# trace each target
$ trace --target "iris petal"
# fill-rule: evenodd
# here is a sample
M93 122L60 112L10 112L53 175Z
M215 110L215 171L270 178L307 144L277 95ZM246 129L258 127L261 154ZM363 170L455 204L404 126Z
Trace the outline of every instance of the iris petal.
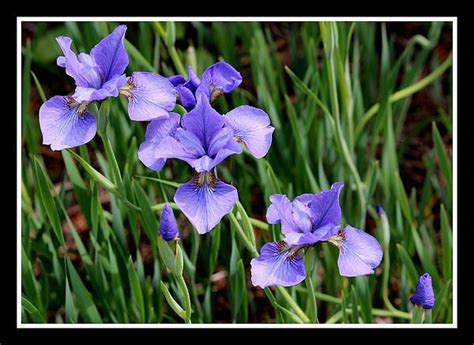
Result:
M166 161L166 158L159 158L157 148L162 139L175 132L179 124L180 116L175 113L170 113L168 118L164 117L151 121L146 128L145 139L141 144L138 151L138 156L144 165L153 170L160 171L163 167Z
M199 233L202 234L209 232L217 225L226 214L230 213L238 198L238 194L236 188L219 180L215 181L210 185L207 181L199 185L195 178L190 181L183 184L177 189L174 200Z
M40 108L39 115L40 128L43 136L43 144L50 144L52 150L59 150L79 146L88 142L96 135L96 120L94 116L88 112L79 113L78 108L79 104L68 97L60 96L54 96L45 102Z
M289 248L282 248L282 242L273 242L267 243L261 248L261 253L258 257L251 259L251 280L253 285L263 288L271 286L291 286L296 285L305 279L306 275L304 264L304 259L298 255L294 256L290 254Z
M232 110L225 115L225 121L234 131L234 136L244 143L246 147L253 156L257 158L263 158L268 152L272 142L272 135L275 129L275 128L271 126L269 116L262 110L254 107L243 105Z
M134 72L129 82L130 88L124 92L129 96L128 112L130 119L137 121L147 121L168 115L174 108L176 104L176 90L168 79L153 73L145 72Z
M346 226L341 235L343 239L339 241L338 245L340 251L338 259L338 265L341 276L351 277L363 275L373 274L375 268L379 266L383 256L383 252L381 246L375 238L361 230L354 228L350 226Z

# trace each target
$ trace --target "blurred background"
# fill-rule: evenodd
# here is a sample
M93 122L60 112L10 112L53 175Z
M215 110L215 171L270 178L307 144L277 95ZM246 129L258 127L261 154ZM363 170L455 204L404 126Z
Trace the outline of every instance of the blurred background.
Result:
M306 282L288 290L303 310L321 323L351 322L406 323L412 307L409 301L419 275L426 271L432 275L437 301L433 314L433 322L452 323L452 78L451 73L452 23L385 23L345 22L327 26L334 35L331 43L317 22L295 23L250 22L128 23L126 46L130 59L127 75L134 71L152 71L167 77L177 74L181 67L191 65L199 75L214 62L224 59L242 73L243 83L236 91L219 99L213 106L222 114L242 103L260 107L270 115L275 130L272 147L265 159L257 160L248 155L231 156L217 169L221 179L238 187L240 201L251 218L264 222L270 194L283 193L292 198L303 193L315 193L340 180L346 184L340 199L345 222L376 236L384 249L384 260L373 276L346 279L337 274L337 249L329 244L318 245L307 254L307 265L311 270ZM60 35L71 36L76 52L87 52L119 23L52 23L22 23L22 275L22 322L181 322L163 299L159 286L160 279L166 281L178 302L183 298L156 255L141 213L128 208L112 193L102 188L66 151L56 152L43 145L37 114L44 98L74 93L74 82L55 62L61 52L54 38ZM226 218L210 233L199 237L181 212L177 211L185 257L185 279L191 294L193 322L291 322L281 311L275 310L262 289L252 287L249 278L251 257ZM137 203L141 191L158 217L158 204L173 198L175 188L144 176L182 183L189 179L192 169L180 161L170 159L160 174L145 168L136 157L137 148L143 139L146 124L129 120L126 99L114 99L110 104L109 137L130 198ZM109 178L109 158L105 155L102 141L98 137L75 151L93 167ZM278 227L270 226L266 230L253 223L258 247L280 236ZM384 206L388 222L384 223L374 209L378 203ZM48 206L40 185L55 190ZM53 235L59 230L64 236L64 244ZM342 132L333 130L336 115ZM49 214L51 204L57 210L55 215ZM277 291L276 300L286 304Z

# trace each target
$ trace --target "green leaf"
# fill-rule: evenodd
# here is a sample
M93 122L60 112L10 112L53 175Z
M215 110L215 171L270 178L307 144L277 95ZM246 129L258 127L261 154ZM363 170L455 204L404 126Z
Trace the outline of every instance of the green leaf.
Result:
M176 38L175 25L175 23L173 22L168 21L167 23L166 21L166 45L169 47L174 46Z
M103 323L100 315L90 293L85 286L73 265L68 258L67 260L67 265L68 269L69 277L71 281L72 289L76 297L77 306L82 317L85 323Z
M118 189L116 185L95 169L83 158L70 149L68 149L68 151L81 165L86 171L92 179L98 183L103 187L109 191L113 193L117 193Z
M160 236L159 236L157 240L158 250L159 255L166 267L167 267L169 271L174 272L175 270L175 256L172 250L167 242Z
M37 77L33 71L31 71L31 74L33 78L38 91L40 97L43 103L44 102L46 101L46 99L45 93Z
M444 144L440 134L436 126L435 121L432 124L432 135L435 148L438 157L441 170L446 181L446 186L448 195L449 205L451 205L452 191L452 184L453 186L452 177L452 173L451 164L444 146Z
M46 323L46 321L44 317L40 311L35 307L33 303L30 302L27 298L23 297L22 298L22 307L28 314L34 323Z
M52 184L47 175L41 166L36 156L34 159L35 185L38 190L42 206L46 213L49 220L55 236L59 243L64 243L64 240L62 226L59 217L51 192L50 187Z
M182 276L183 272L183 267L184 265L183 260L184 262L183 255L183 250L181 247L181 246L177 240L176 242L176 247L174 264L173 273L177 276Z
M121 174L119 166L112 147L111 143L109 139L106 135L102 135L102 138L108 161L108 164L114 185L118 187L119 191L123 194L123 186ZM102 105L99 112L102 113ZM102 116L102 114L99 115Z
M351 288L351 301L352 305L351 322L356 324L359 323L359 314L358 307L359 303L358 302L358 298L356 289L354 285L352 285Z
M411 209L410 210L408 199L401 179L398 171L394 171L395 183L395 187L397 198L400 204L403 213L410 225L413 224L413 217Z
M451 309L451 305L448 305L450 292L452 287L451 286L451 280L448 280L440 292L436 294L435 292L436 299L435 304L433 308L433 321L436 322L442 322L442 320L438 320L444 307L445 308Z
M128 266L127 264L128 274L128 278L130 285L132 296L132 307L135 306L138 308L138 313L139 317L138 322L143 324L145 321L145 307L143 293L140 286L140 282L134 265L132 261L131 257L129 257Z
M356 285L356 290L361 310L361 314L363 319L365 323L372 323L373 321L372 303L371 296L370 288L367 277L363 276L355 277Z
M104 142L104 140L108 141L108 138L106 138L106 132L109 121L110 111L111 104L110 106L111 99L107 99L103 101L102 102L99 109L98 108L97 121L97 131L101 137Z
M415 286L418 280L419 276L416 269L414 264L405 248L399 244L396 244L397 249L401 260L403 265L405 265L405 266L407 270L409 279L413 287L414 286Z
M186 319L186 314L184 310L176 301L171 295L167 287L163 282L164 281L160 281L160 288L168 304L178 316L184 320Z
M218 257L220 245L221 245L221 228L219 223L216 228L212 231L211 236L211 246L209 256L209 263L208 267L209 271L209 275L210 277L213 273L215 269Z
M121 270L119 267L117 259L111 242L108 242L108 254L110 265L109 264L110 278L110 286L112 293L113 299L117 304L117 309L121 315L123 323L128 323L129 319L126 301L123 286L120 275Z
M156 237L158 229L158 223L155 215L152 209L152 205L149 200L148 197L142 187L134 180L134 187L137 200L140 207L142 211L141 214L144 224L144 225L147 230L147 234L151 237Z
M441 224L441 233L442 251L442 255L443 275L445 279L451 279L452 275L452 232L451 228L446 211L442 203L440 212Z
M132 59L139 65L147 71L156 73L155 69L150 63L140 52L135 46L126 39L124 41L126 50Z
M23 246L22 244L22 259L21 264L22 284L22 288L25 294L28 299L42 314L44 319L46 314L45 309L42 302L41 295L40 287L38 283L35 278L32 268L31 263L28 258Z
M137 176L135 177L146 179L157 182L167 185L172 187L177 188L181 185L180 184L175 182L170 181L157 178L150 177L144 176Z
M61 151L63 158L64 162L70 180L73 186L74 193L78 200L82 210L88 220L90 220L90 196L87 189L86 185L80 174L78 169L74 163L70 154L66 149Z
M235 205L238 213L238 218L239 216L242 226L242 227L247 236L254 246L256 246L256 242L255 235L251 221L245 209L239 200L238 200Z
M265 161L266 165L267 173L269 178L271 182L272 194L281 194L280 182L279 181L273 170L273 169L268 161Z
M74 304L74 303L71 291L69 285L69 279L66 279L66 283L65 286L66 290L65 295L65 312L66 322L69 323L73 323L73 324L77 323L77 317L78 313Z

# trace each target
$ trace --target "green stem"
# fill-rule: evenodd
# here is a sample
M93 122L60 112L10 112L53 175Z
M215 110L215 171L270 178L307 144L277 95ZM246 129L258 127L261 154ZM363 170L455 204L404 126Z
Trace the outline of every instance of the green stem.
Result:
M412 323L415 324L419 324L423 323L424 315L424 310L420 307L415 305L412 311Z
M281 286L277 286L276 289L282 295L285 300L291 307L296 313L298 317L302 319L304 323L311 323L310 319L307 316L290 295L285 288Z
M236 229L244 244L250 252L251 252L252 256L258 256L258 252L255 247L245 234L244 230L243 230L238 221L233 213L229 213L228 216L231 221L234 225Z
M397 91L388 97L389 104L394 103L403 99L421 90L427 86L439 77L451 66L452 62L452 54L450 54L446 60L440 65L431 73L424 78L413 84L407 87ZM358 137L366 125L375 114L379 111L380 107L380 103L376 103L366 112L356 128L356 138Z
M153 211L158 212L162 211L166 203L158 203L160 204L156 204L151 207ZM173 202L168 202L169 205L172 209L176 210L180 210L178 206Z
M411 320L413 316L409 313L400 311L390 311L382 309L373 309L372 312L374 316L387 317L391 317L403 319L407 320ZM333 316L326 321L326 324L332 324L336 323L342 318L343 314L342 310L341 310L337 312L333 315ZM346 308L346 313L348 314L352 314L352 308Z
M263 230L269 230L269 225L266 223L260 220L253 218L249 217L250 223L254 226Z
M427 309L429 310L424 310L424 323L427 324L431 324L432 322L432 309Z
M342 303L341 299L333 296L329 295L316 291L314 291L314 294L317 299L323 301L336 304L340 304ZM307 290L300 286L296 286L295 288L298 292L307 294L308 293Z
M282 306L277 302L270 289L265 287L264 291L267 297L270 301L274 308L281 311L287 315L291 318L297 323L301 324L305 323L299 317L287 309Z

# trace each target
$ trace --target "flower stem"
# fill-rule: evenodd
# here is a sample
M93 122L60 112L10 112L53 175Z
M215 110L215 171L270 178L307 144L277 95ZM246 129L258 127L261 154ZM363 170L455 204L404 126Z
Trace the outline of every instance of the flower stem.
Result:
M372 312L374 316L386 317L401 318L399 319L411 320L413 316L409 313L400 311L390 311L382 309L377 309L373 308ZM337 312L331 317L326 321L326 324L334 324L336 323L342 318L343 314L342 310L341 310ZM346 313L351 315L353 311L352 308L346 308Z
M258 256L258 252L257 250L250 240L246 236L244 231L240 225L234 214L232 212L228 214L229 218L234 225L236 229L244 244L250 252L251 252L252 256Z
M250 223L254 226L263 230L269 230L269 225L266 223L260 220L253 218L249 217Z
M307 316L290 295L285 288L281 286L276 286L276 290L280 292L280 293L286 301L301 319L306 323L311 323L310 319Z

